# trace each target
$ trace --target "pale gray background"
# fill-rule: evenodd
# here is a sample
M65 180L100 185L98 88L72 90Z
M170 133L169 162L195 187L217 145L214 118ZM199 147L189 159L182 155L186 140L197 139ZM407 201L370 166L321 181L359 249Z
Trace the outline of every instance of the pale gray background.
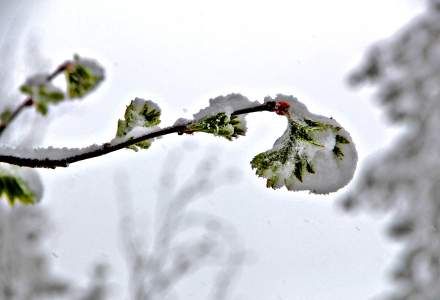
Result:
M389 145L397 132L388 125L370 100L371 93L348 90L345 79L370 44L388 36L416 14L419 8L415 2L397 0L277 1L60 1L50 0L35 2L23 1L0 1L0 42L18 46L16 56L25 56L30 44L35 46L47 62L47 72L74 53L98 59L106 68L107 79L97 91L83 101L51 108L51 122L42 145L78 147L110 140L115 132L117 118L121 117L126 104L136 96L154 100L162 106L164 124L170 124L178 117L187 117L206 105L208 98L237 91L256 101L277 93L293 94L316 113L333 116L350 131L359 151L359 172L368 155ZM149 151L137 153L126 150L90 161L81 162L66 169L41 171L45 187L43 203L52 217L53 231L47 246L53 254L53 263L59 273L85 279L93 262L106 261L112 265L111 280L115 299L121 299L126 287L126 273L118 235L119 217L115 177L122 172L130 188L140 232L145 227L145 237L149 234L159 175L168 151L183 148L189 151L183 159L180 178L206 153L215 154L220 169L236 166L240 179L237 184L223 187L192 205L195 209L217 215L234 226L246 250L246 263L232 290L232 299L369 299L387 289L387 270L398 247L383 235L384 219L361 215L346 215L336 206L338 194L319 196L266 189L263 180L254 176L248 161L257 153L268 149L285 128L284 119L265 113L248 117L248 135L232 143L204 135L167 137L155 142ZM203 294L209 284L209 274L203 272L181 287L182 299L204 299ZM23 63L13 70L15 87L27 77L30 67Z

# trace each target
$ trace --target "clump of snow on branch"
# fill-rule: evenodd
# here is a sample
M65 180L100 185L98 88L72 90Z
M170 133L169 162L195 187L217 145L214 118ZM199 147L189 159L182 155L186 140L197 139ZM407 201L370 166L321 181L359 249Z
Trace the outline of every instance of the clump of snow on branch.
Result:
M230 95L217 97L209 100L209 106L199 111L198 113L194 114L194 122L188 126L187 133L198 132L203 132L226 138L226 139L231 140L240 136L244 136L247 130L245 116L243 115L232 115L232 112L260 104L256 101L252 102L247 98L239 94L228 94ZM184 123L186 119L179 119L176 124Z
M100 80L104 79L105 73L104 69L96 60L87 58L81 57L78 55L74 55L74 59L73 63L81 66L88 69L89 72L94 76Z
M259 104L258 100L253 102L246 97L240 94L231 93L225 96L217 96L219 97L209 99L209 106L201 110L197 113L193 115L195 121L198 121L206 117L215 115L218 113L223 112L229 116L233 111L253 106Z
M150 100L145 100L141 98L135 98L127 107L124 115L124 119L120 119L118 122L116 137L112 142L112 144L125 140L136 138L147 134L159 128L155 125L159 125L160 121L161 110L157 104ZM148 149L152 143L149 139L128 147L129 148L136 151L140 148L143 149Z
M33 148L24 146L16 147L0 146L0 156L10 156L24 158L43 160L47 159L54 160L62 160L73 156L77 156L83 154L96 151L101 149L105 146L93 144L87 147L81 148L65 148L67 147L59 148L54 147L40 148Z
M173 125L174 126L185 126L189 124L190 122L191 124L191 120L184 118L178 118Z
M294 97L279 94L276 98L266 97L264 101L275 101L284 105L288 104L288 109L285 113L279 112L287 116L288 126L284 133L275 143L272 149L257 155L251 162L252 168L256 168L256 174L267 179L267 186L276 189L286 185L288 190L295 191L308 190L313 193L324 194L336 191L347 184L353 176L357 162L357 153L350 135L340 124L333 119L313 114L309 112L305 105L300 102Z

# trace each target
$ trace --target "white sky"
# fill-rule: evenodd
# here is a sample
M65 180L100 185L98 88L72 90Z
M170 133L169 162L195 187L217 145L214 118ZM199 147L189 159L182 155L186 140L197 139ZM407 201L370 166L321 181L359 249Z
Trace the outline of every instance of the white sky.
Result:
M333 116L350 131L359 151L361 171L367 155L389 144L395 130L389 128L373 104L370 93L350 90L345 83L348 73L358 63L369 45L392 34L416 13L415 2L398 0L382 1L325 0L221 1L148 1L84 1L48 1L29 5L27 32L38 41L39 50L51 63L51 69L74 53L98 59L106 67L107 79L99 90L82 102L51 108L52 121L43 144L58 146L83 146L111 139L115 132L117 118L122 117L125 105L136 96L154 100L163 108L164 124L170 124L178 117L187 117L206 105L209 98L238 91L253 100L262 100L264 96L279 93L295 95L315 113ZM263 180L254 176L248 162L256 154L269 148L284 129L284 121L269 114L248 116L248 135L233 143L201 135L190 137L167 137L155 142L149 151L135 154L128 150L73 165L65 170L42 171L46 192L43 200L53 219L54 229L49 246L54 253L53 262L62 274L83 276L92 262L105 260L113 264L112 280L115 290L124 289L125 273L118 235L118 212L115 174L123 172L130 188L140 229L148 228L154 206L158 174L163 167L167 152L188 144L196 148L183 156L181 178L207 152L216 154L220 168L235 166L241 175L239 184L223 187L193 205L194 209L217 215L235 227L248 253L248 260L232 291L232 299L308 299L370 299L388 288L386 271L397 248L383 236L383 219L362 215L346 215L337 208L335 198L339 195L319 196L266 189ZM207 284L202 276L195 277L183 289L182 299L205 299L196 293ZM120 299L121 294L115 294L114 299Z

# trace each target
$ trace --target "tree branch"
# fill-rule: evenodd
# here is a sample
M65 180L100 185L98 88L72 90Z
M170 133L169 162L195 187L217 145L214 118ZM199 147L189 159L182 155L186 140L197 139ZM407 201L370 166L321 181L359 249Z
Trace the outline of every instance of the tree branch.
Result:
M15 109L6 121L1 123L0 126L0 137L4 131L12 122L25 108L33 105L33 99L30 97L28 97Z
M6 129L17 117L25 108L33 106L34 102L32 98L28 97L14 110L8 119L0 124L0 137ZM47 76L47 81L49 82L51 81L57 76L66 70L66 69L70 64L70 62L66 62L61 65L53 72Z
M167 127L144 135L139 137L116 143L112 142L105 143L99 146L91 146L81 149L66 149L68 148L58 149L51 148L45 149L40 149L40 151L46 150L51 151L52 154L45 157L23 157L14 153L19 153L19 149L4 148L0 150L0 162L8 163L14 165L35 168L46 168L67 167L72 163L105 155L112 152L116 151L146 140L174 133L182 134L185 133L188 126L195 122L191 121L185 124ZM231 113L231 115L241 115L251 113L266 111L272 112L278 109L276 101L269 101L263 104L237 110ZM65 152L70 150L79 152L70 156L59 158L53 158L57 156L60 156ZM10 152L15 154L1 154L2 150L5 152Z

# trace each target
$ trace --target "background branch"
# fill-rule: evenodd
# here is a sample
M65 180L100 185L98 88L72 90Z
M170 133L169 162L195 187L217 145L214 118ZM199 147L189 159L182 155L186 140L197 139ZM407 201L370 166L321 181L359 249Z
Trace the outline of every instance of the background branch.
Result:
M1 136L8 126L17 118L20 113L24 111L25 108L33 106L34 102L34 101L31 97L27 97L12 113L7 120L3 121L0 125L0 136ZM47 77L47 81L49 82L51 81L60 74L66 70L66 69L70 64L70 62L65 62L49 75Z

